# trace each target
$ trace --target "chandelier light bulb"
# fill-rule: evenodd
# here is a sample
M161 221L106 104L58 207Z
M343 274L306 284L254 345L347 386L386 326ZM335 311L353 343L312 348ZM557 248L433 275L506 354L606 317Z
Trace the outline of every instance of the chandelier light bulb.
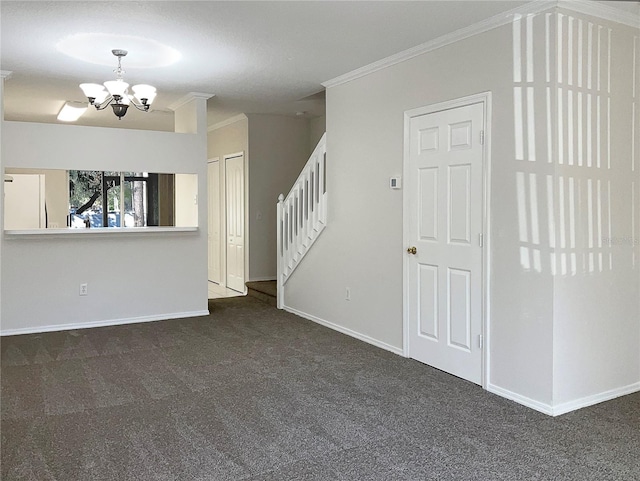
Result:
M150 105L155 98L156 94L156 88L150 85L144 84L139 84L132 87L134 94L138 101L146 105Z
M113 80L104 82L104 85L111 95L115 97L116 95L122 97L126 95L129 84L121 80Z
M105 90L104 86L99 84L91 83L83 83L79 85L86 97L95 99L95 103L102 103L96 99L102 98L103 102L108 94Z

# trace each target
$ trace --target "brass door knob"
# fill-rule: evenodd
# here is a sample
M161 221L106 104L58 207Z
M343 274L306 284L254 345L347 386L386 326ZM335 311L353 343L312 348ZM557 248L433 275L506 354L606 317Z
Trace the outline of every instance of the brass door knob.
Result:
M417 248L415 247L410 247L408 248L407 249L407 253L415 255L417 252Z

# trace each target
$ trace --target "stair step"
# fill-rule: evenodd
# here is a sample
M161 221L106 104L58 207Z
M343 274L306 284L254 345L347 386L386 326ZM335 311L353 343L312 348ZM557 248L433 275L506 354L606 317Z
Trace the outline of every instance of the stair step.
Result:
M247 291L247 295L251 296L257 299L267 303L273 306L277 306L277 286L276 281L255 281L255 282L246 282Z

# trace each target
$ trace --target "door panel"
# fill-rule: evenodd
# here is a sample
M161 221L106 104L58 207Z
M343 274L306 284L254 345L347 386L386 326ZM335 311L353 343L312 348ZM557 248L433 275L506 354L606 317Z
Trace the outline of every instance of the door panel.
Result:
M449 183L448 187L449 191L449 241L452 242L468 244L470 243L470 183L471 165L467 164L463 165L449 166Z
M226 200L227 214L226 218L227 236L227 287L240 292L244 292L245 288L244 230L244 155L226 159Z
M482 381L482 352L478 342L482 331L482 250L477 237L482 233L483 165L483 148L480 143L484 116L483 103L471 105L415 117L410 120L407 192L409 203L405 218L410 245L416 247L415 255L408 254L408 349L410 357L478 384Z
M438 266L428 265L420 265L419 268L419 287L418 291L420 296L419 309L419 327L421 335L437 340L439 335L438 316Z
M424 240L430 240L437 241L438 235L438 167L429 168L419 169L420 183L420 204L421 208L420 213L420 238Z

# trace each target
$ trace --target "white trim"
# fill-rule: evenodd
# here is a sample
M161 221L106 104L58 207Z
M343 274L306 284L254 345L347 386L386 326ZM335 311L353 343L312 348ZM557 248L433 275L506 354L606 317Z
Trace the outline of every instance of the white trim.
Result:
M551 405L540 402L489 383L486 387L487 391L525 406L547 415L553 416L553 408Z
M398 355L403 356L402 349L396 347L363 334L322 319L312 315L284 305L283 308L286 311L308 320L316 323L336 331L377 347L388 351Z
M557 6L557 0L542 0L530 2L522 6L499 14L477 23L442 36L427 42L374 62L322 83L325 88L331 88L362 77L402 62L462 40L494 29L510 23L513 15L528 15L540 13Z
M492 159L492 92L487 92L484 104L484 131L483 200L483 268L484 278L482 295L484 320L482 333L483 337L484 363L482 385L485 390L490 381L491 364L490 360L491 344L491 282L492 274L491 239L491 199Z
M0 331L0 336L7 336L69 330L82 329L130 324L151 322L183 318L206 316L210 314L208 310L179 312L118 319L85 322L42 326L27 328L10 329Z
M6 79L10 78L13 73L13 71L5 70L0 70L0 78L5 79Z
M172 233L183 233L198 232L199 227L105 227L83 228L48 228L24 230L5 230L4 232L7 238L18 238L24 236L61 235L66 236L89 235L100 235L149 234Z
M579 13L622 24L636 28L640 28L640 20L636 14L600 3L595 1L573 0L558 0L558 7L566 10L570 10Z
M483 342L482 365L482 387L486 389L490 382L490 328L490 284L491 274L490 251L491 228L490 219L491 155L491 116L492 92L483 92L481 93L442 102L404 112L404 141L403 164L403 178L408 179L411 175L407 168L410 155L410 122L412 118L437 112L471 105L479 103L483 104L483 115L484 129L482 193L483 197L482 216L483 237L482 256L482 267L483 271L482 286L482 328ZM409 301L408 279L409 273L409 258L405 255L403 261L403 342L402 353L403 357L409 357L409 315L408 311ZM404 219L409 209L408 189L403 189L403 246L408 246L411 240L409 234L408 223Z
M242 120L249 119L245 114L240 114L235 116L234 116L227 119L211 125L206 129L210 132L219 129L237 122Z
M258 277L252 278L248 280L245 280L245 282L257 282L272 281L276 281L277 279L277 277L273 276L265 276L261 277Z
M507 24L511 23L513 15L532 15L541 13L555 7L569 10L637 28L640 26L637 16L631 13L590 0L534 0L522 6L507 11L453 32L449 33L427 42L382 59L321 83L326 88L331 88L365 76L372 73L470 37L486 32Z
M600 393L553 406L529 398L492 384L488 384L487 391L518 403L550 416L559 416L575 410L590 406L640 391L640 382L632 384Z
M214 94L198 92L190 92L184 96L171 104L167 106L170 110L175 111L189 102L195 99L202 99L207 100L215 96Z
M575 410L593 405L626 395L640 391L640 381L632 384L602 392L597 394L588 396L578 399L560 404L553 407L553 416L561 415Z
M239 151L239 152L223 155L223 161L225 161L225 162L230 159L242 156L244 156L244 151Z

